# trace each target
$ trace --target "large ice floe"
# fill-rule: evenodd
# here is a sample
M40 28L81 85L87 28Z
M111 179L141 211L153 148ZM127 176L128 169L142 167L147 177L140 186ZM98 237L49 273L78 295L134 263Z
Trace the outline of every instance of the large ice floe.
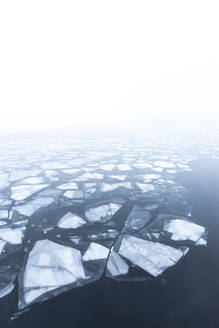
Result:
M72 288L79 287L99 279L103 276L119 280L157 280L164 275L168 278L168 272L189 253L191 246L202 247L207 245L207 229L194 221L186 189L175 181L175 174L189 169L189 161L200 154L188 154L187 145L184 150L173 147L172 139L166 148L160 140L153 142L116 141L112 139L96 140L83 140L66 138L64 143L58 139L56 144L48 140L49 148L39 139L33 139L15 149L12 143L5 151L5 157L1 160L0 173L0 298L5 298L18 287L17 309L23 309L36 302L44 301Z
M72 248L63 246L48 240L37 241L29 255L24 273L23 280L24 301L28 303L46 292L72 283L82 279L86 279L86 275L81 260L81 253L79 250Z

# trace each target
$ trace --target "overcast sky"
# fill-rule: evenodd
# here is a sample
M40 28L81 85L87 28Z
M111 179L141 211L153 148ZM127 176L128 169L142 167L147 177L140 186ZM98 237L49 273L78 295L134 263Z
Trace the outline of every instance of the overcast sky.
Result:
M219 120L219 12L218 1L186 0L181 1L153 0L123 0L69 0L25 0L1 0L0 5L0 113L0 130L19 129L19 130L57 128L85 124L99 124L141 121L158 118L167 120L171 119L180 121L193 120Z

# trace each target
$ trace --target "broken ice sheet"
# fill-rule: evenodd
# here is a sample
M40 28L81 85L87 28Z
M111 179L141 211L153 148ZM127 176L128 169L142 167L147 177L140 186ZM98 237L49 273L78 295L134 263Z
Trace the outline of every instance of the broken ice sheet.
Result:
M201 237L205 232L205 228L201 226L191 222L184 220L177 219L166 222L165 222L163 230L171 233L171 239L175 241L177 241L190 240L195 242L201 238Z
M136 184L138 188L140 188L142 192L147 192L155 190L155 189L154 185L150 184L146 184L140 183L137 182Z
M84 193L80 190L72 191L74 190L70 190L66 191L63 195L67 198L72 199L83 199L84 197Z
M155 160L154 165L162 168L175 168L175 164L171 162L161 161L156 161Z
M143 179L145 182L149 182L153 180L157 180L157 179L161 178L161 175L155 174L145 174L141 176L138 176Z
M112 250L111 250L109 258L107 264L107 269L110 274L110 275L114 276L125 275L127 274L129 270L129 266L128 265L122 258L122 257Z
M65 169L67 170L62 170L63 173L71 175L79 173L81 170L82 169Z
M82 279L86 279L86 275L81 260L81 253L79 250L58 244L46 239L44 240L37 241L33 248L29 254L23 277L23 285L20 286L21 301L20 306L21 308L48 291L70 284Z
M44 183L44 179L41 177L29 177L31 178L27 178L21 181L21 184L37 184Z
M9 182L8 184L8 174L6 173L0 173L0 189L2 189L8 186Z
M101 191L106 192L114 191L115 190L122 187L122 188L131 189L132 189L132 185L131 182L125 182L121 183L111 184L103 183L101 186Z
M83 261L93 261L98 260L107 259L108 255L110 250L107 248L106 247L94 242L91 242L88 248L82 257Z
M23 232L24 228L18 228L14 229L8 228L1 228L0 231L0 239L2 239L2 240L10 243L11 244L17 245L22 243L23 236Z
M150 274L155 277L159 275L168 268L174 265L185 255L186 251L185 249L179 249L159 243L156 243L138 238L130 235L124 235L121 242L118 253L129 260L135 265L138 266Z
M0 256L7 242L0 239Z
M132 169L128 164L120 164L116 167L118 167L119 171L128 171Z
M127 218L124 229L126 229L126 228L138 231L139 230L149 222L152 216L149 212L142 208L135 206Z
M89 221L92 222L96 222L101 221L105 222L111 219L114 214L118 211L121 206L120 204L112 203L110 203L110 204L98 206L99 207L89 209L85 214Z
M72 213L68 212L58 221L57 225L59 228L66 229L75 229L82 226L82 225L86 224L86 221L82 218L77 215L76 215Z
M70 183L66 183L58 186L57 188L61 190L66 190L70 189L77 190L78 188L76 183L74 182L68 182Z
M148 232L157 232L162 233L160 237L167 241L169 239L177 243L178 242L186 244L188 241L191 244L196 244L200 238L204 238L205 240L207 233L207 229L202 226L192 222L188 217L182 217L174 215L163 214L159 214L157 218L148 226Z
M36 211L40 209L48 206L54 202L53 198L49 197L40 197L30 201L23 205L15 206L13 209L22 215L29 216L33 215Z
M1 289L0 290L0 298L2 298L7 295L11 293L14 288L15 287L13 282L10 283Z
M135 163L133 166L136 168L141 169L152 168L152 165L148 163L142 162L137 162L139 163Z
M0 220L2 220L3 218L3 220L8 218L8 211L6 210L0 210Z
M82 182L90 180L102 180L104 176L103 174L97 173L86 173L74 179L75 181Z
M40 184L38 185L20 185L12 187L11 188L11 198L15 200L23 200L30 196L31 195L49 186L46 184Z
M67 169L69 168L68 165L65 164L58 161L50 161L48 162L44 162L41 166L42 168L47 170L54 169Z
M108 177L122 181L124 181L125 180L127 176L125 175L111 175Z
M15 170L10 173L9 180L11 182L22 179L35 176L41 173L42 170Z
M105 171L111 171L115 168L115 164L104 164L100 166L101 169Z

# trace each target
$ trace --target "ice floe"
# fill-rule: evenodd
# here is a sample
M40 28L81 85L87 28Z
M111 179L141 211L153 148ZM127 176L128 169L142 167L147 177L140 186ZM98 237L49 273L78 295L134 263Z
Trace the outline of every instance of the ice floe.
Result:
M38 185L20 185L11 187L11 193L12 191L11 197L12 199L17 200L23 200L35 193L38 192L43 189L49 186L46 184L40 184Z
M184 220L176 219L165 223L164 226L163 230L168 232L171 233L171 239L175 241L190 240L195 242L198 241L205 232L205 228L201 226L191 222Z
M147 192L155 190L155 186L151 184L147 184L139 183L138 182L136 183L137 187L141 189L141 191L146 192Z
M119 250L119 254L126 258L134 264L138 266L155 277L159 275L168 268L172 266L178 262L184 255L185 251L168 246L160 243L156 243L138 238L128 235L124 235Z
M14 288L14 283L12 282L8 284L4 287L5 288L0 289L0 298L2 298L11 293Z
M77 190L78 188L77 184L74 182L68 182L70 183L63 184L58 186L57 188L61 190L66 190L70 189Z
M3 241L7 241L8 242L11 244L13 244L17 245L22 243L23 235L23 228L17 229L19 228L14 229L8 228L1 228L0 231L0 237Z
M68 212L58 221L57 225L59 228L68 229L75 229L82 226L82 225L86 224L86 221L82 218L72 213Z
M72 199L82 199L84 198L84 194L83 191L79 190L73 191L74 190L70 190L66 191L63 195L67 198Z
M110 203L110 204L98 206L99 207L89 209L86 213L85 212L86 216L90 222L95 222L100 221L104 219L104 221L110 220L114 214L118 211L121 206L120 204Z
M36 211L40 209L48 206L54 202L54 199L50 197L40 197L25 203L27 204L15 206L13 209L22 215L29 216L33 215Z
M82 257L83 261L92 261L96 260L107 259L108 255L110 250L107 248L97 243L93 242L91 242L88 248Z
M101 190L104 192L108 192L113 191L117 189L123 187L121 188L132 189L132 187L131 182L124 182L122 183L111 184L103 183L101 186Z
M26 302L30 302L44 293L50 290L69 284L73 283L81 279L86 279L86 275L81 260L81 253L79 250L58 244L48 240L41 240L36 242L32 250L29 254L24 273L23 284L24 288L28 288L27 294L25 297ZM35 290L37 288L41 289L41 291L30 294L30 289Z
M110 255L107 264L107 269L112 276L126 275L128 273L129 269L129 267L127 263L122 259L120 255L119 255L115 252L112 250L110 253Z

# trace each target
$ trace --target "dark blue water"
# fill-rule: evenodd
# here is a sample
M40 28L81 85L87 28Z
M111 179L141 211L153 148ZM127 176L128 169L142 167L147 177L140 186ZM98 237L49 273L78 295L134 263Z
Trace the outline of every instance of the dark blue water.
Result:
M178 179L189 191L189 200L193 207L193 218L195 222L205 225L209 230L208 248L194 247L184 259L168 272L167 280L148 282L119 282L106 278L79 288L74 289L47 301L33 306L31 310L23 314L15 320L8 324L2 322L2 327L20 328L51 327L74 327L78 328L85 327L145 327L204 328L208 327L213 328L219 327L219 161L203 157L201 160L190 163L194 171L181 174ZM0 305L6 312L11 299L11 307L16 290L4 300L5 304Z

